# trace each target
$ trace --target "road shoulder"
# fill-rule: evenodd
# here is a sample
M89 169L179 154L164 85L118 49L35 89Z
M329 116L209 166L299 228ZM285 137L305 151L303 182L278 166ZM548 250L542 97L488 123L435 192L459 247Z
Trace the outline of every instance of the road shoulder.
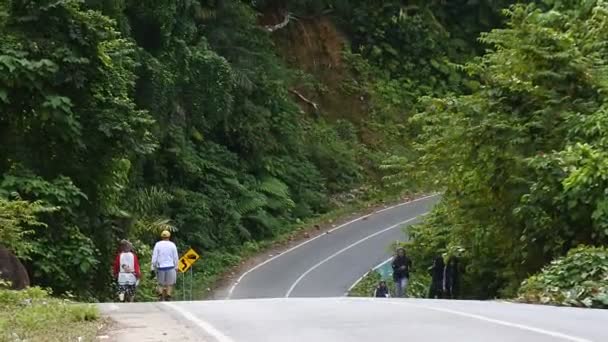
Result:
M111 323L102 336L100 336L100 340L115 342L131 342L135 341L142 342L161 342L210 341L210 339L204 338L194 333L198 330L192 328L191 324L169 308L164 306L160 303L134 303L130 304L103 304L100 306L102 314L110 319Z

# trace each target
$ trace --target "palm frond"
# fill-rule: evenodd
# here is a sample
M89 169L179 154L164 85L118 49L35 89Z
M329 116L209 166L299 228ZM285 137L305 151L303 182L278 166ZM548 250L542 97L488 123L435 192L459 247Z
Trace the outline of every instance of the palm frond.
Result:
M140 239L153 238L158 236L162 231L167 230L171 232L175 232L179 230L172 224L171 220L167 218L151 217L142 217L135 221L133 228L130 234L129 238L135 240Z
M173 199L173 196L162 188L152 186L151 188L140 189L136 190L129 200L130 209L136 214L140 216L151 215L158 211L170 201Z

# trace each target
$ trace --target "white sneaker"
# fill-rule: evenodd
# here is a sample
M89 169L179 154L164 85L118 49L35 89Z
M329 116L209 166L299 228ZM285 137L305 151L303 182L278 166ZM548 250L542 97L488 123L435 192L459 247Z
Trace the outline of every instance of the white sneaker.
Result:
M125 295L124 293L120 293L119 296L119 301L122 302L124 301Z

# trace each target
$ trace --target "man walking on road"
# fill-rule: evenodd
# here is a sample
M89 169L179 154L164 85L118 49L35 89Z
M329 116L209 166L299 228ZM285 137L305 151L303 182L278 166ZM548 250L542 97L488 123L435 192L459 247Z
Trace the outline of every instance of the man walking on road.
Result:
M151 270L156 273L158 284L158 293L160 301L171 299L173 287L176 283L178 262L179 258L176 246L170 239L171 233L166 230L161 233L161 241L159 241L155 244L152 257Z
M396 292L396 297L405 297L407 293L407 288L409 277L409 272L412 264L410 259L405 255L405 249L401 248L397 248L397 254L392 261L393 277L395 282Z

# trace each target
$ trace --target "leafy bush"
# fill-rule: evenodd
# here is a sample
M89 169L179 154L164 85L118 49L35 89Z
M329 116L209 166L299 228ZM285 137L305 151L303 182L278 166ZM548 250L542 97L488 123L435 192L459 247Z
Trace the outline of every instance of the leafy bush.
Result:
M463 66L474 86L470 93L447 95L437 99L423 99L425 110L415 115L410 122L421 129L415 145L419 157L407 172L397 170L404 177L416 177L419 181L444 189L443 203L414 239L412 249L426 255L451 248L462 248L468 271L463 276L470 296L480 298L513 297L524 279L579 244L603 245L608 243L608 214L605 193L608 184L605 175L607 135L603 128L608 117L605 75L608 70L607 31L602 29L608 22L608 4L600 1L546 2L545 7L534 3L514 5L505 11L508 20L505 27L482 34L480 41L488 45L487 53Z
M19 254L33 259L28 265L34 283L87 298L112 297L109 267L119 239L127 238L139 246L153 244L160 229L170 229L181 250L190 247L227 256L236 254L244 243L271 239L283 233L295 222L328 211L330 195L357 187L362 177L357 163L358 131L347 122L331 124L303 116L289 91L295 75L275 54L270 34L260 27L255 10L245 2L186 1L182 8L173 2L135 1L65 1L0 2L0 147L0 195L4 200L16 192L25 202L0 202L2 225L0 238ZM142 298L149 296L148 284L142 284ZM5 219L6 210L22 211ZM56 209L38 213L38 205ZM34 27L46 27L44 33Z
M46 226L39 222L37 215L44 212L50 212L54 209L45 206L40 202L31 203L27 201L19 200L8 200L0 197L0 240L2 244L22 259L27 258L32 251L33 247L32 243L27 239L28 235L32 235L34 232L31 227L40 226Z
M351 289L347 296L356 297L372 297L375 289L382 278L380 273L376 271L372 271L365 275L357 285ZM429 276L423 272L412 272L409 281L407 293L407 296L411 298L427 298L430 284L430 276ZM395 293L395 284L393 279L391 278L385 279L392 297Z
M570 251L567 256L559 258L544 268L537 274L532 276L523 282L519 290L518 299L524 302L573 306L603 308L608 308L608 248L581 246Z
M326 180L326 186L330 193L338 193L353 188L361 179L361 171L355 155L356 150L357 138L353 132L354 128L351 124L340 120L337 127L333 127L325 124L320 123L311 125L309 135L310 145L306 148L311 160L319 170Z
M78 304L66 299L52 298L46 290L35 287L20 291L7 290L0 288L0 341L4 342L29 341L94 341L97 330L97 322L100 318L97 306L86 304Z
M20 255L27 252L33 261L27 265L35 283L87 298L109 298L112 279L108 271L118 239L128 238L138 245L152 245L161 229L170 228L181 250L192 247L218 256L218 268L240 251L285 233L294 223L331 210L332 199L355 188L376 189L366 183L366 172L385 157L385 150L408 152L411 140L403 146L406 129L404 123L420 95L441 94L461 86L462 71L450 68L450 60L471 54L478 30L495 23L493 13L507 1L474 1L462 7L434 1L404 8L401 1L294 0L290 1L195 1L109 0L17 1L0 1L0 181L0 196L7 198L15 191L25 201L57 209L35 217L44 225L27 224L20 228L0 231L0 239L7 240ZM301 86L295 73L277 56L272 34L262 28L256 8L320 14L332 9L352 33L354 54L358 56L362 78L351 100L367 109L366 95L372 95L373 110L350 117L357 125L345 121L329 122L302 113L290 91ZM465 42L448 41L452 34ZM142 293L148 293L147 283L142 285ZM371 147L363 146L364 136ZM315 57L314 64L325 64Z
M382 278L379 272L374 271L367 274L360 280L358 284L349 291L348 296L353 297L372 297L375 289ZM387 285L392 293L394 293L394 283L387 281Z

